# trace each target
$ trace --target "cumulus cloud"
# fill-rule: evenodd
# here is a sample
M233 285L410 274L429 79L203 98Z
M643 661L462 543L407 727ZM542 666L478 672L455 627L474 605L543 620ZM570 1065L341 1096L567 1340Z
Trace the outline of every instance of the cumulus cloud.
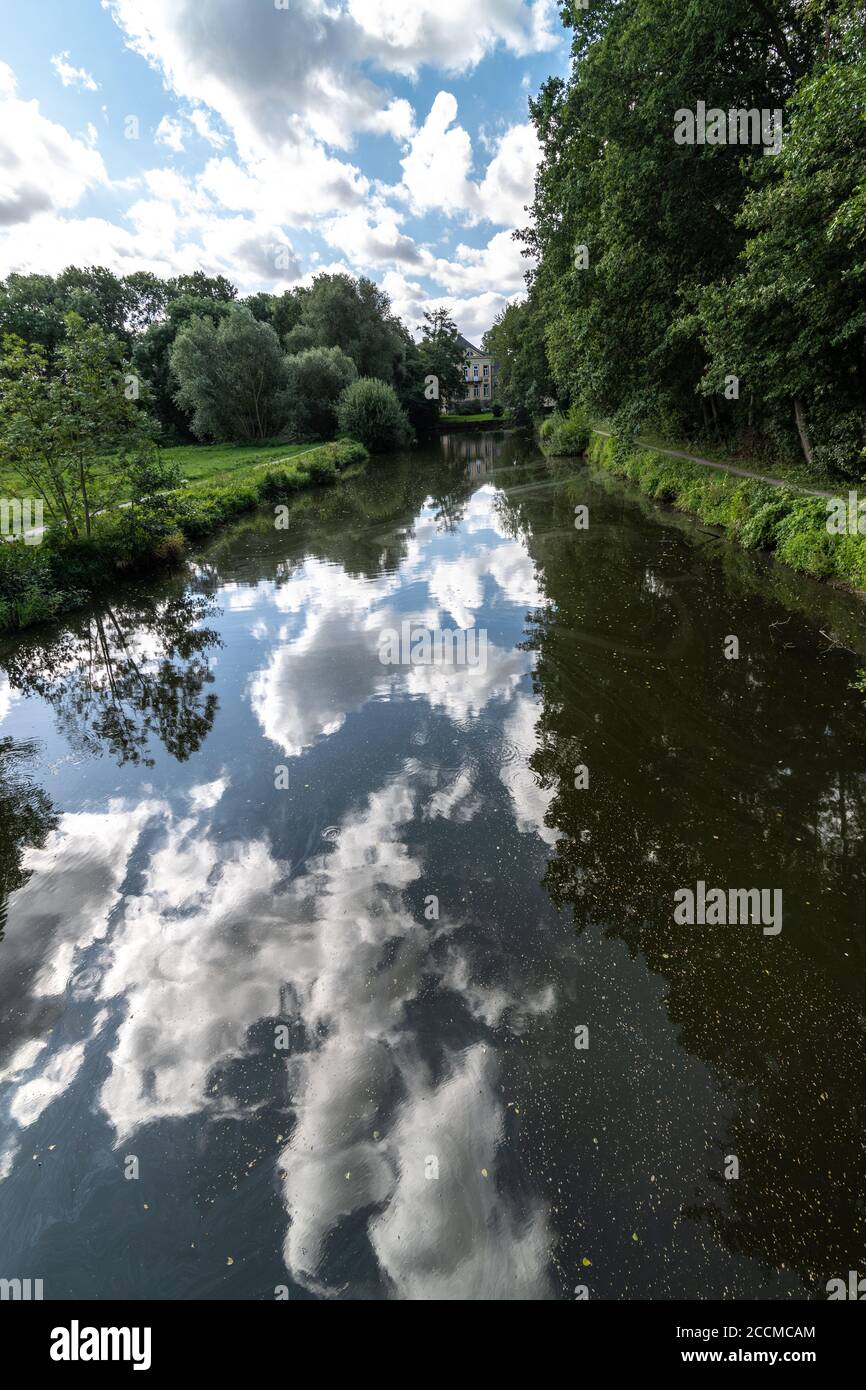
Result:
M101 155L84 141L74 138L64 127L41 115L37 101L24 101L17 97L14 73L6 63L0 63L0 228L28 222L36 215L49 210L74 207L89 188L109 181Z

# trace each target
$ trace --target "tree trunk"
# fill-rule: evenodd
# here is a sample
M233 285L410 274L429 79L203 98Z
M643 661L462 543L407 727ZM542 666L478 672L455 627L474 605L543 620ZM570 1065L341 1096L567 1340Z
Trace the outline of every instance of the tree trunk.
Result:
M807 463L811 465L813 461L813 448L809 437L804 407L800 398L794 398L794 414L801 446Z

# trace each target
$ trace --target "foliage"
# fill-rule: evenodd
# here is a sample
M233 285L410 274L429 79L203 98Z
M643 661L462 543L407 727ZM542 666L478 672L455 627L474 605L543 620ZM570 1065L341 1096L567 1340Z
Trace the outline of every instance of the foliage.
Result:
M400 448L412 441L412 428L393 388L380 380L370 377L361 377L343 391L338 404L338 426L341 433L361 442L370 452L378 453Z
M548 360L544 320L537 289L533 286L526 300L506 306L483 338L483 349L496 359L498 370L496 391L498 404L520 425L528 425L542 413L544 402L557 394Z
M283 340L286 350L291 356L312 347L338 347L351 358L360 376L373 376L391 384L405 351L404 330L392 313L389 296L372 281L363 277L356 280L347 274L322 274L315 277L311 286L296 291L301 310L298 321Z
M288 420L291 433L296 439L329 438L335 434L337 422L336 408L341 392L357 378L357 371L353 361L338 347L326 348L310 348L287 359L288 373Z
M541 446L545 454L553 456L576 456L584 453L590 441L591 430L585 414L581 407L574 404L565 415L557 412L549 416L543 421L539 434Z
M54 371L49 370L46 349L7 335L0 358L0 453L43 501L51 522L65 525L72 536L91 533L94 513L111 497L100 494L96 471L100 454L117 449L123 459L138 455L152 444L152 430L149 420L130 396L118 342L104 333L96 324L86 325L76 314L68 314L65 322L66 335L56 349Z
M217 325L210 318L194 318L181 330L170 352L171 369L179 383L175 401L191 414L192 431L201 439L240 441L261 440L272 436L285 425L288 406L288 366L274 329L257 321L247 308L235 305Z
M587 8L572 0L562 10L574 34L570 78L550 78L530 106L542 150L531 223L521 236L536 259L528 305L512 318L540 316L558 401L580 401L597 417L613 419L620 433L638 426L693 438L715 437L784 459L802 452L818 469L854 472L863 467L866 321L862 307L865 245L863 7L852 0L774 0L770 5L734 0L697 6L689 0L596 0ZM673 138L676 111L695 110L700 99L708 109L784 111L785 140L780 153L765 157L760 145L677 144ZM486 342L504 367L506 406L520 341L512 332Z

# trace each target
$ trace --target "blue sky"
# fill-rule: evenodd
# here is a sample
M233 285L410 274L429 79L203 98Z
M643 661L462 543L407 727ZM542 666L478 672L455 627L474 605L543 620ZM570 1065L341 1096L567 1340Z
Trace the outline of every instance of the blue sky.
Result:
M531 197L537 150L526 101L548 75L568 70L569 35L562 30L555 0L495 0L480 9L457 0L40 0L34 4L0 0L0 277L14 270L56 272L68 264L104 264L120 273L147 268L165 276L199 268L229 276L244 293L305 283L320 269L370 275L390 293L396 310L414 330L426 305L447 303L467 337L478 340L505 302L522 294L525 263L511 235Z

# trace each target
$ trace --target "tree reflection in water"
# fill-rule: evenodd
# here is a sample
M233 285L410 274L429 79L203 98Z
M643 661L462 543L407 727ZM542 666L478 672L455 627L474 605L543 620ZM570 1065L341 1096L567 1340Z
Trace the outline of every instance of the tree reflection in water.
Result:
M108 751L120 765L130 763L153 766L152 739L156 739L180 763L200 748L213 724L218 705L216 694L206 689L213 681L207 653L221 644L217 633L203 624L214 611L213 601L197 593L143 594L136 592L72 622L61 634L18 641L2 658L11 688L26 696L38 695L52 707L61 733L75 749L92 756Z

